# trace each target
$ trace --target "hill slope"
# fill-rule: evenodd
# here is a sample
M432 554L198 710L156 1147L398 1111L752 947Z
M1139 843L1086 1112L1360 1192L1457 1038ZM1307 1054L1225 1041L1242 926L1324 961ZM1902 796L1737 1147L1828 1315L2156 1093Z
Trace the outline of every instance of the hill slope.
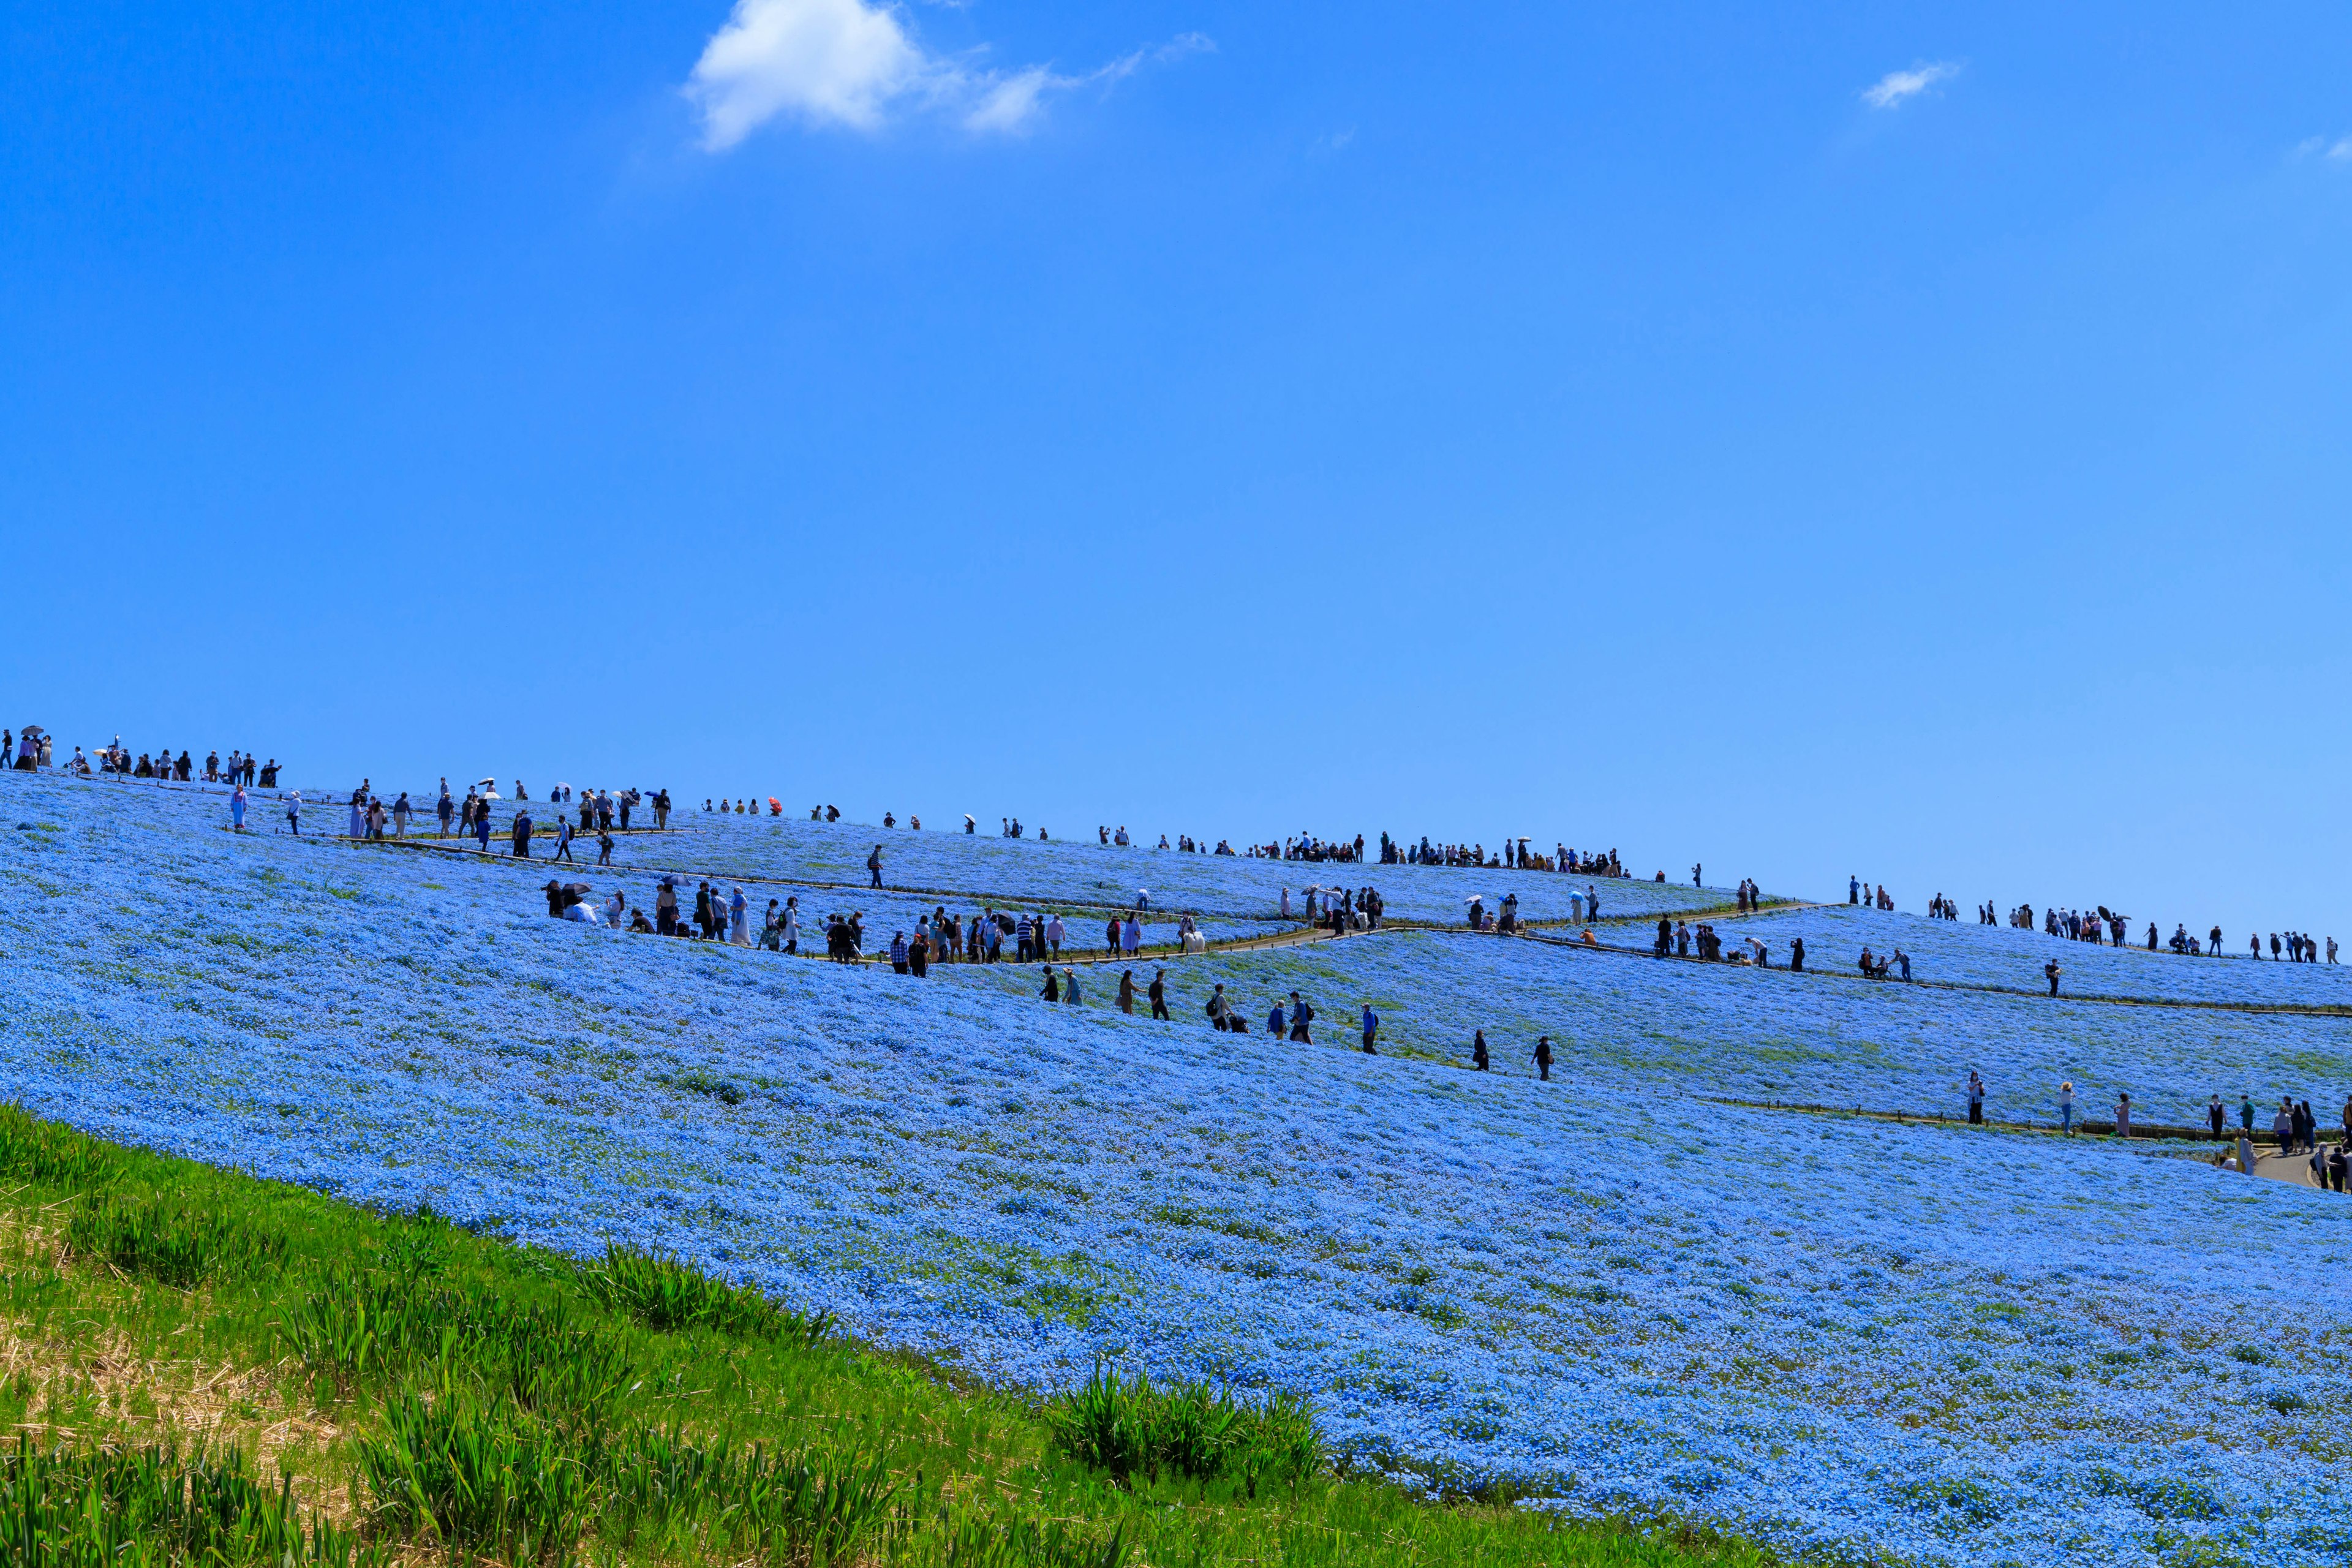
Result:
M2339 1197L2221 1175L2168 1147L1805 1117L1705 1102L1728 1093L1927 1107L1979 1065L2001 1091L2072 1073L2086 1098L2120 1080L2177 1114L2212 1089L2311 1093L2347 1079L2344 1019L2115 1006L1679 963L1457 934L1401 932L1171 963L1176 1021L1123 1017L1108 1005L1116 971L1085 971L1086 1004L1046 1005L1011 965L896 974L548 921L532 868L433 851L228 832L209 793L9 775L1 984L11 1001L0 1091L90 1131L399 1208L425 1202L475 1226L589 1256L612 1238L660 1247L1012 1384L1066 1385L1098 1356L1306 1394L1335 1447L1365 1464L1451 1486L1498 1481L1574 1513L1664 1510L1801 1549L1996 1561L2341 1561L2352 1535L2335 1522L2347 1328ZM1325 868L901 834L889 857L961 912L1005 896L1093 902L1132 880L1236 921L1264 919L1273 892ZM619 884L649 901L651 864L820 880L872 831L688 820L682 834L625 842ZM1391 909L1448 914L1465 891L1519 890L1532 915L1572 879L1358 866L1318 879L1380 885ZM1200 1001L1220 979L1256 1009L1296 985L1324 1015L1314 1047L1210 1031ZM1895 931L1964 965L2005 966L2020 935L1838 910L1763 917ZM1370 999L1404 1055L1356 1053L1349 1023ZM1617 882L1626 910L1704 903L1709 894ZM1470 1028L1486 1027L1503 1072L1458 1066ZM1563 1042L1551 1083L1524 1066L1536 1031Z

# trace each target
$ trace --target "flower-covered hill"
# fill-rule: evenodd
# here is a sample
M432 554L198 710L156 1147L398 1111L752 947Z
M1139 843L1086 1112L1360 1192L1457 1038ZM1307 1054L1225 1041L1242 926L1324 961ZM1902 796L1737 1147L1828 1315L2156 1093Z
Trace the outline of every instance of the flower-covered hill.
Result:
M1899 947L1912 958L1914 977L2039 992L2045 988L2043 964L2059 962L2063 993L2236 1005L2352 1007L2352 966L2251 960L2241 951L2221 956L2175 954L2166 948L2116 947L2071 941L2037 931L1834 905L1764 913L1721 927L1731 939L1755 936L1767 943L1775 963L1785 963L1790 938L1802 937L1811 967L1853 973L1864 945L1882 956Z
M2194 1125L2213 1092L2223 1093L2233 1113L2242 1094L2267 1111L2287 1092L2332 1110L2352 1087L2352 1018L2139 1005L1866 981L1849 969L1807 973L1590 951L1561 944L1456 933L1407 931L1300 947L1204 955L1185 970L1193 990L1222 982L1255 1026L1294 988L1319 1011L1317 1037L1348 1044L1361 1005L1377 1011L1385 1048L1467 1065L1474 1031L1485 1030L1498 1071L1525 1074L1535 1038L1549 1035L1563 1072L1619 1098L1733 1098L1961 1115L1967 1074L1978 1070L1990 1085L1990 1116L2054 1126L2059 1085L2074 1083L2081 1114L2105 1116L2118 1093L2131 1093L2140 1120ZM960 977L1020 993L1030 977L1000 972Z
M217 797L11 776L0 815L0 973L12 1026L0 1039L0 1091L89 1129L394 1205L428 1201L467 1222L588 1254L612 1237L664 1247L1015 1386L1066 1383L1097 1356L1307 1394L1337 1447L1360 1462L1455 1484L1506 1479L1539 1507L1665 1510L1825 1554L1963 1563L2340 1562L2347 1304L2341 1198L2228 1176L2153 1147L1830 1121L1703 1104L1706 1077L1609 1063L1551 1081L1210 1031L1199 1019L1209 965L1176 963L1177 1022L1037 1002L996 972L951 970L929 981L546 920L530 869L388 848L222 832ZM1358 938L1306 950L1318 963L1400 952L1433 995L1529 984L1529 973L1661 977L1606 1005L1664 1025L1688 1005L1664 979L1711 972L1469 937ZM1788 994L1879 996L1857 984Z

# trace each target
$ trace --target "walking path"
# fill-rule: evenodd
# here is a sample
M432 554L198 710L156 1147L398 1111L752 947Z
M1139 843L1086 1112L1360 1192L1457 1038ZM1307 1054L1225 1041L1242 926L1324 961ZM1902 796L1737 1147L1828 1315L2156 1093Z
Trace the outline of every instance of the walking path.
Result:
M1724 1097L1706 1097L1713 1103L1792 1113L1955 1128L1969 1127L1965 1120L1942 1114ZM2266 1130L2245 1133L2256 1149L2254 1175L2315 1188L2308 1152L2282 1152L2273 1133ZM2206 1127L2136 1123L2126 1142L2202 1144L2215 1161L2234 1150L2239 1134L2235 1129L2218 1141ZM2066 1135L2057 1126L1990 1119L1976 1130L2002 1135L2057 1138ZM2076 1135L2107 1141L2116 1137L2113 1121L2077 1121Z

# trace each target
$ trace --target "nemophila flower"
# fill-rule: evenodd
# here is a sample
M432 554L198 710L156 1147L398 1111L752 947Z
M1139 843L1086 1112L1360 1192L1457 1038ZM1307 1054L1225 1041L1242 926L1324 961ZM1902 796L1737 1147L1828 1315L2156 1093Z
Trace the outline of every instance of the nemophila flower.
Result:
M475 1227L593 1256L608 1238L658 1247L1011 1384L1041 1389L1084 1378L1095 1358L1307 1394L1340 1453L1433 1490L1508 1480L1535 1505L1579 1514L1660 1511L1718 1523L1792 1550L1947 1562L2341 1561L2334 1413L2346 1404L2340 1198L2233 1178L2151 1148L1804 1117L1709 1103L1719 1093L1920 1104L1979 1065L1996 1086L2128 1072L2135 1096L2199 1101L2221 1069L2315 1095L2344 1026L2335 1021L2110 1009L1640 961L1469 936L1401 935L1171 963L1176 1024L1042 1003L1023 971L953 968L925 981L713 945L623 935L545 918L541 868L217 829L219 802L202 793L5 776L9 819L46 822L0 856L0 971L13 1026L0 1037L0 1090L97 1132L315 1185L357 1203L433 1205ZM1199 1008L1213 978L1257 1008L1296 987L1331 1019L1376 998L1388 1056L1211 1031ZM1079 901L1112 851L924 835L939 886L1033 875L1038 898ZM1247 920L1260 887L1216 857L1201 861L1200 904ZM659 842L672 860L743 843L794 836L751 821ZM1452 1066L1476 1026L1494 1042L1496 1073ZM1524 1053L1538 1031L1560 1047L1551 1083L1529 1076ZM1402 868L1353 868L1387 892Z

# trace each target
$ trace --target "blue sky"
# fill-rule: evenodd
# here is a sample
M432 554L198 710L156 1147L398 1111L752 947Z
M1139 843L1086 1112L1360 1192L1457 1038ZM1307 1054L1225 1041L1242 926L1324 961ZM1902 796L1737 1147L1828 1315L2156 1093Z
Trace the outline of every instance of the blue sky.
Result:
M0 698L71 742L262 748L319 782L515 774L839 803L846 810L1265 838L1305 829L1619 846L1638 868L1827 893L1854 870L1901 898L2114 903L2138 917L2330 931L2343 902L2345 528L2352 20L2334 7L1643 7L1139 5L671 3L541 8L16 5L0 22L0 499L10 617Z

